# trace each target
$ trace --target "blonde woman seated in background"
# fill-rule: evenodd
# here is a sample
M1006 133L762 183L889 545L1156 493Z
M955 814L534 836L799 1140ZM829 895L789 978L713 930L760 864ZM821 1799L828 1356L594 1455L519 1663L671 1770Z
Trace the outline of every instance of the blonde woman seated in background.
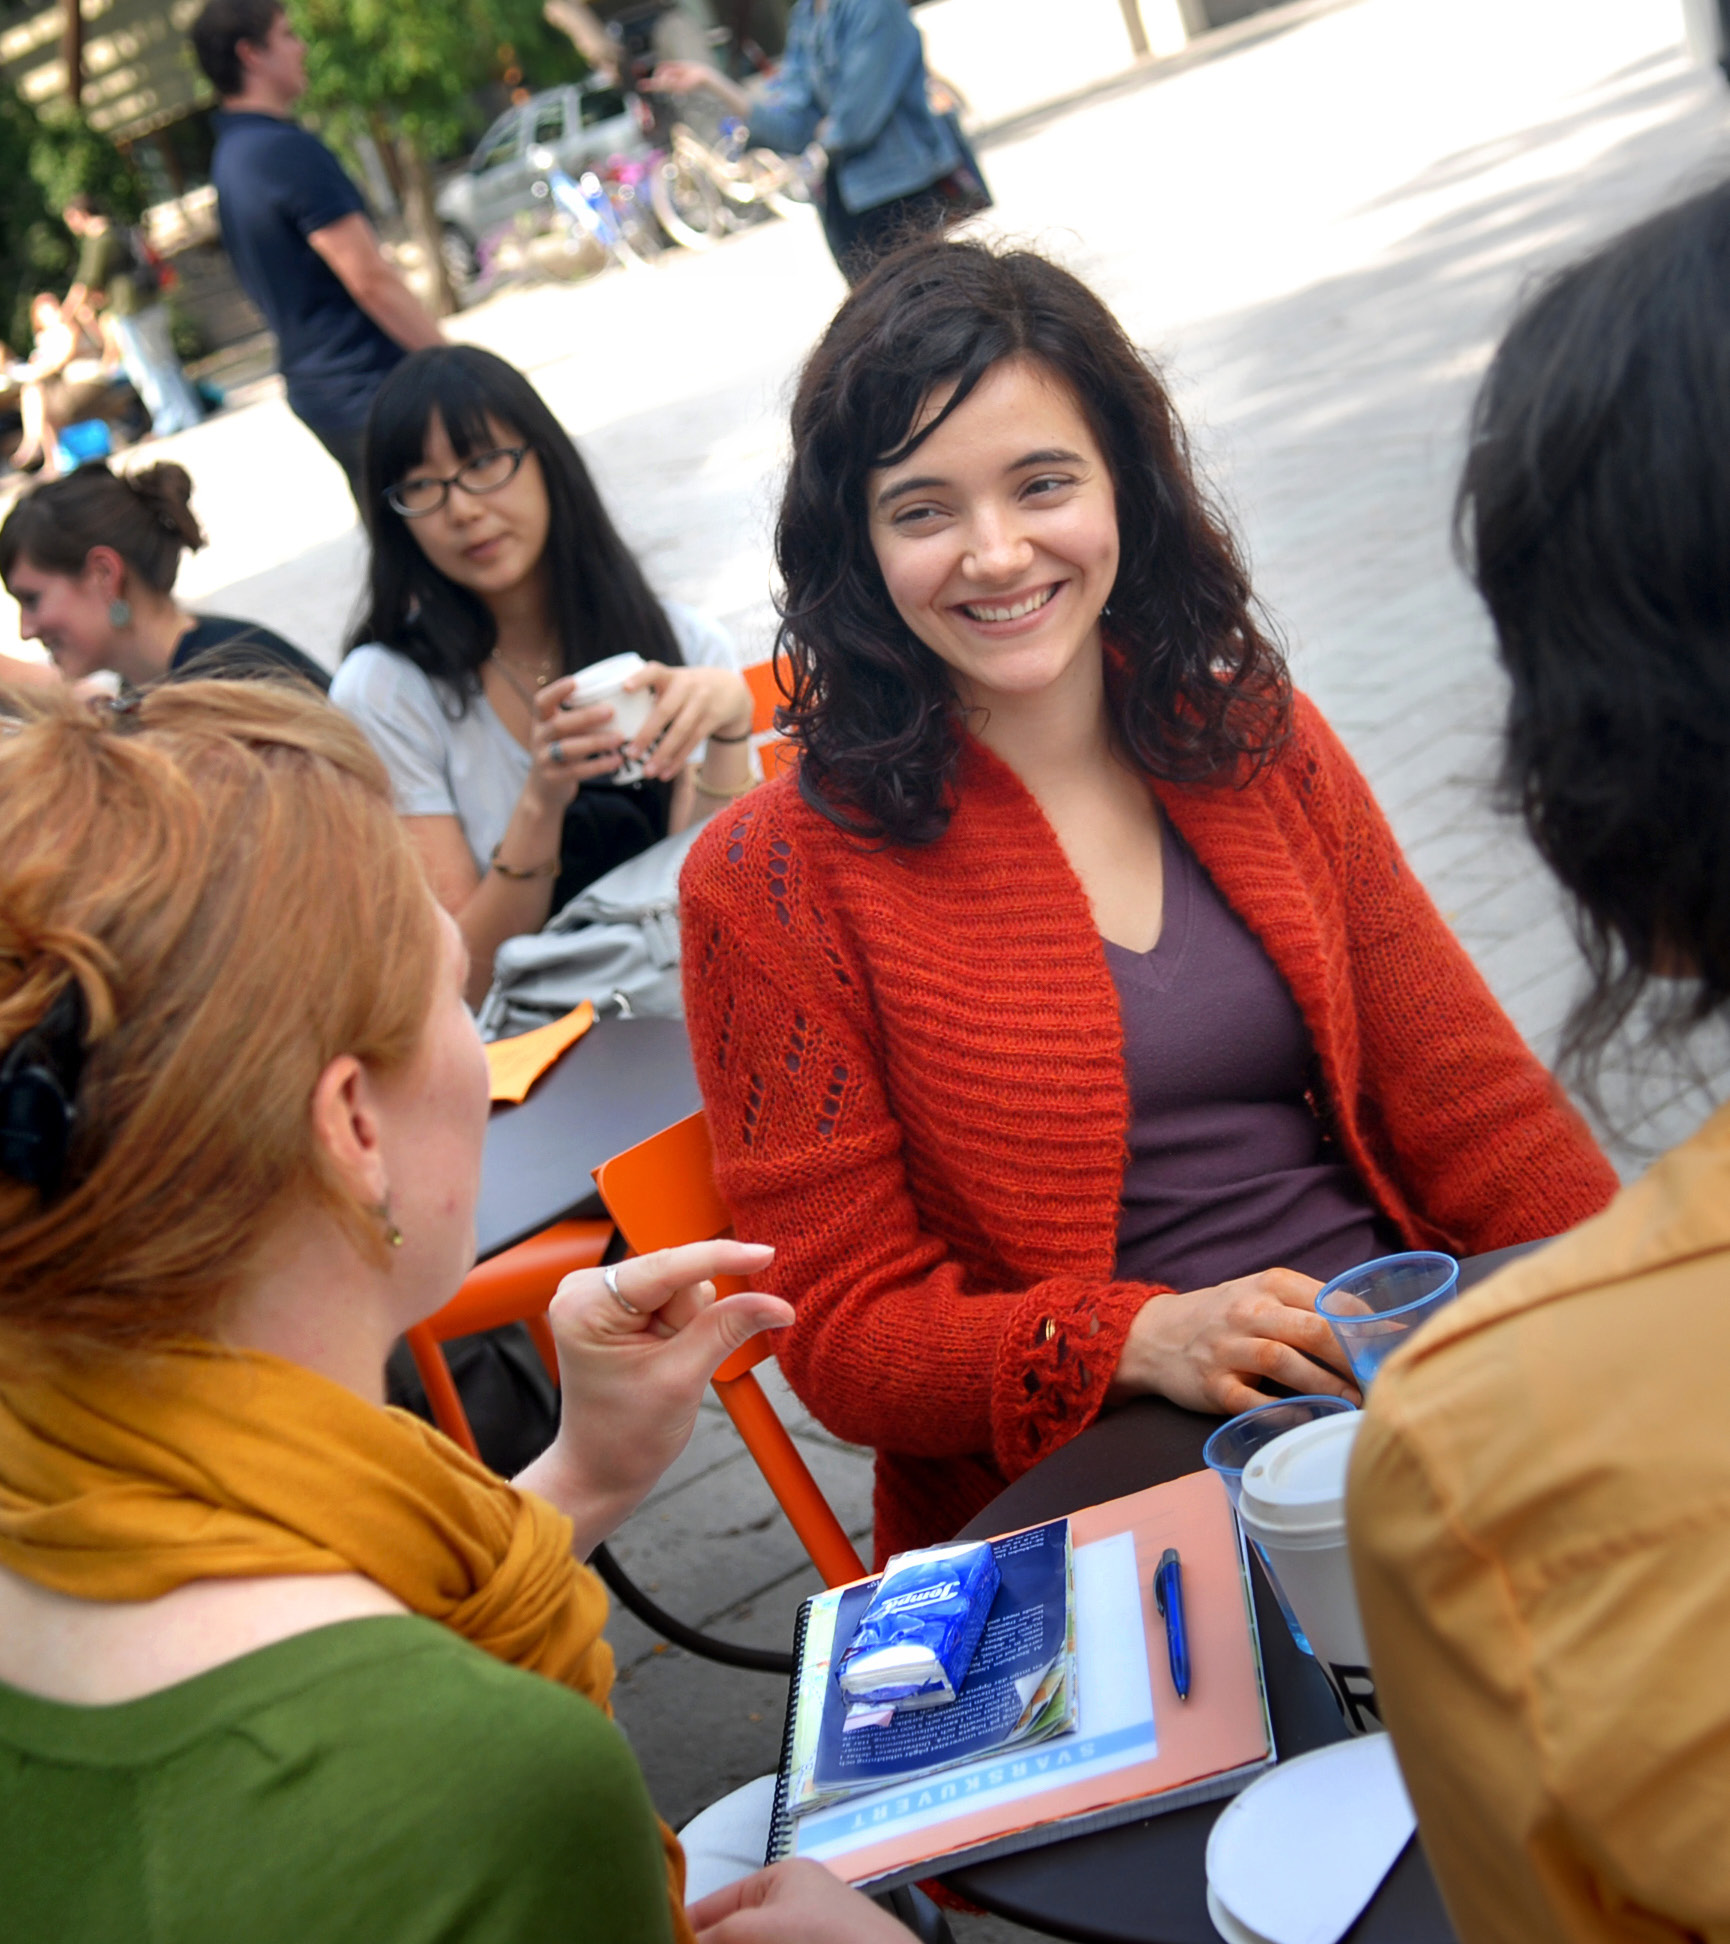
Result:
M33 299L29 308L34 340L29 362L12 365L9 376L20 385L21 439L10 458L17 470L39 470L46 480L59 474L58 435L68 426L90 416L102 417L112 388L102 359L87 354L81 333L51 293L42 292Z
M466 964L455 925L435 907L377 761L344 717L291 683L166 683L107 719L60 698L0 729L0 1453L0 1902L8 1944L111 1944L117 1939L524 1944L682 1939L758 1944L789 1935L906 1944L894 1922L811 1865L752 1877L685 1916L681 1850L655 1818L629 1746L609 1722L604 1592L581 1562L684 1446L711 1371L754 1331L786 1323L787 1305L761 1293L715 1301L709 1275L760 1271L770 1250L737 1242L699 1244L567 1279L550 1310L568 1408L553 1446L512 1486L382 1399L385 1352L401 1330L444 1305L470 1266L488 1090L482 1049L461 998Z
M469 996L478 1003L488 991L496 949L509 937L534 931L590 882L749 787L752 702L729 637L692 611L658 601L611 521L574 444L525 377L499 358L471 346L445 346L411 354L380 387L368 419L364 494L372 541L368 605L333 685L333 699L358 720L390 771L399 807L440 903L456 917L470 955ZM647 663L628 686L651 690L656 703L629 753L648 753L641 782L611 783L623 760L611 704L571 707L577 671L629 650Z

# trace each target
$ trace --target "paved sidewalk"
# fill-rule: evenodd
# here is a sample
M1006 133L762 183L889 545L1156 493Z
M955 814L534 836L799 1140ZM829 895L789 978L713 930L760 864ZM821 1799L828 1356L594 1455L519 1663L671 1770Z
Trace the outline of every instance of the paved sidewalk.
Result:
M1037 240L1098 284L1138 337L1166 359L1206 469L1246 533L1261 596L1291 646L1297 671L1368 772L1417 868L1533 1045L1552 1051L1577 962L1553 893L1523 839L1488 806L1501 689L1486 624L1450 556L1448 518L1469 401L1489 350L1524 280L1726 166L1730 94L1683 60L1676 0L1358 0L1163 76L1154 68L987 145L998 232ZM755 656L771 641L768 547L788 392L800 357L842 294L814 223L778 225L648 275L521 293L472 311L457 328L526 365L582 441L621 524L662 592L722 616ZM333 660L357 592L362 550L338 475L277 400L162 444L193 469L214 544L182 577L199 606L257 616ZM746 1640L780 1644L812 1576L717 1409L708 1408L689 1454L617 1540L617 1553L670 1609ZM782 1684L692 1661L618 1617L619 1707L663 1812L675 1822L776 1760ZM815 1471L868 1552L869 1467L788 1405ZM1702 1118L1707 1101L1670 1073L1646 1091L1650 1117L1614 1147L1626 1172ZM1014 1934L982 1919L959 1927L976 1944ZM1730 1076L1730 1046L1703 1055L1721 1089Z

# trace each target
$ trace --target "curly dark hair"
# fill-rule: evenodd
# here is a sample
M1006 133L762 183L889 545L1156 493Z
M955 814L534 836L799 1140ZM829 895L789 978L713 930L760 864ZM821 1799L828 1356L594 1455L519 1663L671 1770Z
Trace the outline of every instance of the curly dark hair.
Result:
M1072 275L1033 251L998 251L976 241L922 239L886 257L844 303L803 370L791 414L793 457L777 524L776 555L782 585L778 650L790 664L791 698L779 724L803 749L798 782L807 801L846 830L908 846L935 841L947 827L964 722L944 663L911 632L893 605L873 552L865 503L868 473L903 460L967 398L991 368L1016 355L1035 360L1071 390L1108 463L1118 509L1120 564L1108 604L1113 724L1123 750L1148 775L1177 781L1245 781L1275 753L1289 731L1290 687L1282 656L1258 624L1246 570L1227 527L1197 485L1184 432L1161 380L1099 298ZM912 430L934 388L955 387L928 426Z
M1730 1002L1730 426L1730 184L1712 189L1637 226L1551 280L1530 299L1502 342L1480 391L1456 513L1456 535L1493 620L1510 687L1502 783L1543 857L1571 895L1591 983L1564 1030L1564 1059L1589 1083L1606 1046L1655 981L1682 975L1656 1022L1661 1033L1686 1031Z
M554 560L553 601L565 674L627 649L672 667L684 660L669 619L615 526L574 443L526 377L500 357L472 345L440 345L413 353L395 368L374 396L366 432L363 500L371 541L367 596L345 648L378 641L402 653L439 684L455 713L466 709L480 692L480 670L496 643L497 625L482 599L436 570L384 495L420 460L429 423L437 415L460 459L494 446L496 424L533 449L540 462L551 511L546 553Z

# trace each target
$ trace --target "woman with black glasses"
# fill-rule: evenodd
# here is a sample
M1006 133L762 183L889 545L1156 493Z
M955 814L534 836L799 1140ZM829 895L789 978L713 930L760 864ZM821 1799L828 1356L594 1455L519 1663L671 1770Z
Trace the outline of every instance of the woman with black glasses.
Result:
M391 773L398 807L440 902L456 918L470 953L469 1000L484 997L500 943L535 929L589 882L748 787L752 702L729 637L695 613L657 600L611 521L573 443L526 379L503 360L472 346L439 346L409 356L378 390L368 423L364 494L372 542L369 601L332 688L333 699L358 721ZM648 720L623 744L610 701L576 707L572 694L585 667L631 651L646 664L625 685L654 695ZM642 778L626 786L610 780L628 760L641 759Z

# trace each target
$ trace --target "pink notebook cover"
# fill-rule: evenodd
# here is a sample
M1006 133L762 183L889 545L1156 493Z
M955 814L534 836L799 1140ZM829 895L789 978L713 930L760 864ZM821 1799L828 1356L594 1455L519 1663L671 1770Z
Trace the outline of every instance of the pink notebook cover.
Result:
M1157 1745L1156 1755L1103 1774L1048 1788L1031 1798L949 1818L941 1825L869 1842L823 1861L852 1884L901 1880L1131 1819L1157 1809L1236 1792L1273 1756L1257 1639L1236 1523L1221 1481L1204 1470L1071 1515L1074 1548L1117 1534L1132 1533ZM1151 1582L1158 1560L1168 1546L1180 1552L1191 1671L1191 1698L1179 1700L1170 1675L1164 1623L1153 1606ZM1035 1757L1060 1746L1053 1741L1028 1752ZM1087 1673L1085 1665L1078 1670L1084 1694Z

